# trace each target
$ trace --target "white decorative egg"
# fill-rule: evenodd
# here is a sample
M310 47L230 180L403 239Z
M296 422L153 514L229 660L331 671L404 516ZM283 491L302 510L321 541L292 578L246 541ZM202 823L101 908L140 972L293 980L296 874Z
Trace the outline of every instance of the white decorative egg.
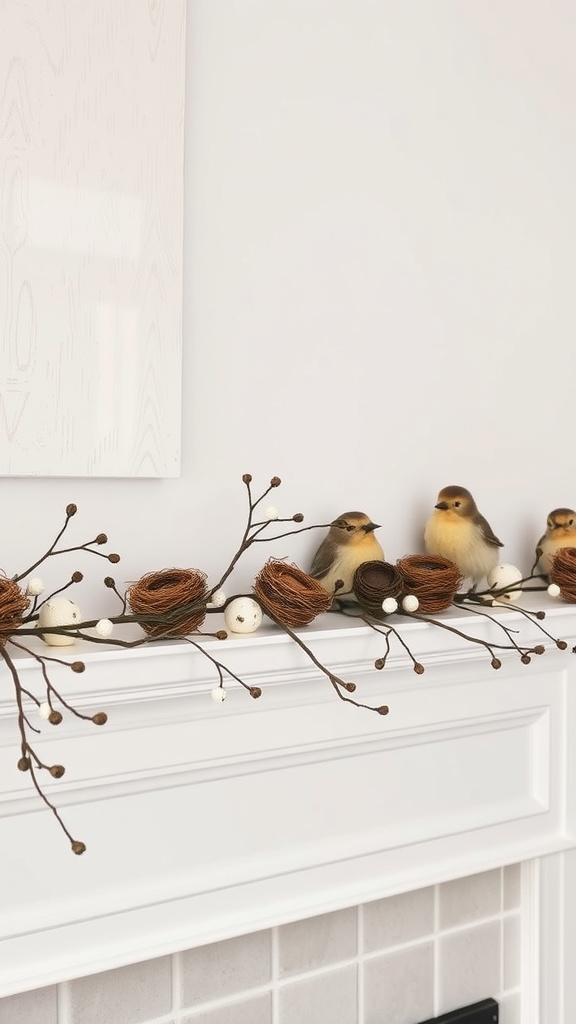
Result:
M259 604L250 597L238 597L231 601L225 610L224 615L225 623L227 628L230 632L241 633L251 633L258 629L262 621L262 611Z
M53 597L43 604L39 611L38 626L43 629L48 626L58 627L71 625L81 622L81 613L77 605L65 597ZM69 646L75 643L72 635L44 633L42 637L45 643L51 646Z
M523 575L519 568L511 564L499 564L487 574L487 581L490 588L494 590L501 590L508 587L515 587L523 577ZM500 602L516 602L521 596L521 589L516 589L509 592L503 592L495 598Z

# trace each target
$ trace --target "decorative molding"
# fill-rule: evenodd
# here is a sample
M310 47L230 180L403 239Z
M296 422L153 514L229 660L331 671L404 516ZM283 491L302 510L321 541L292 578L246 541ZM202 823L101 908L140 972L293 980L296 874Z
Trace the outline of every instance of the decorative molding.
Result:
M262 686L262 696L255 701L238 685L230 688L224 704L213 703L209 660L183 640L124 650L76 644L65 657L85 659L87 671L80 677L54 666L54 681L76 705L107 710L110 719L102 730L75 720L47 730L39 743L67 766L66 776L45 786L87 843L87 854L76 859L23 774L16 772L17 732L8 703L0 704L0 811L4 841L0 853L0 995L75 977L506 864L556 854L576 845L575 785L570 742L576 731L573 655L551 649L527 667L507 653L500 670L492 669L484 651L441 629L410 621L403 625L427 670L417 677L405 656L393 657L382 673L373 668L382 637L330 614L322 619L327 628L309 627L301 633L324 665L357 682L359 700L390 705L385 717L343 703L304 653L282 633L271 628L252 636L203 642L247 682ZM545 622L550 632L568 639L576 634L570 609L556 604ZM459 628L490 633L496 627L462 611L447 618ZM25 686L33 688L37 665L22 655L17 665ZM517 620L526 636L539 630L516 611L504 611L508 625Z
M45 0L6 0L2 6L2 48L0 54L0 174L1 178L0 253L4 284L0 303L4 348L0 380L0 475L177 477L180 471L185 37L185 0L157 4L123 0L108 4L55 4Z

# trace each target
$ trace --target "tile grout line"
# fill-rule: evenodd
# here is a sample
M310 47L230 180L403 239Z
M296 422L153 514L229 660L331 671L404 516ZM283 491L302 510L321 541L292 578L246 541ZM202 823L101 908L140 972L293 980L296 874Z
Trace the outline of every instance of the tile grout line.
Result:
M271 931L271 986L270 990L271 998L271 1024L280 1024L279 984L279 933L278 926L274 926Z
M72 1024L69 982L62 982L57 985L57 1016L58 1024Z
M182 995L183 991L182 982L182 968L181 953L172 954L171 961L171 982L172 986L171 1001L172 1013L177 1024L182 1020L181 1012L182 1008Z
M434 884L433 929L433 1010L434 1016L438 1016L439 1012L440 996L440 966L439 962L440 958L439 953L440 919L439 905L440 901L440 883Z
M365 1014L364 964L365 964L363 955L364 949L364 907L362 903L357 906L357 947L356 952L357 974L357 1024L364 1024Z

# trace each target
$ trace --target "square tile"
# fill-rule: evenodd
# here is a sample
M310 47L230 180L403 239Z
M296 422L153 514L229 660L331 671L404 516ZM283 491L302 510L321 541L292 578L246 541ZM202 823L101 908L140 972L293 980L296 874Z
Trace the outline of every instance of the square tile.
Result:
M443 883L439 887L439 922L440 928L452 927L498 914L501 909L501 868Z
M422 938L433 933L434 927L434 888L429 887L365 904L362 909L363 917L363 942L364 950L369 952Z
M279 976L282 977L315 969L354 957L357 951L357 908L351 908L278 927L278 944Z
M503 909L507 910L519 908L521 904L521 864L509 865L503 869Z
M193 1008L197 1003L220 998L242 992L248 989L267 984L271 977L271 932L266 930L193 949L181 954L183 1006Z
M521 922L520 913L503 919L503 989L506 990L515 988L520 985L521 979Z
M279 996L279 1024L358 1024L357 1009L357 969L355 965L338 969L298 981L288 982L281 986Z
M169 1013L172 1007L171 964L170 957L163 957L69 982L71 1017L73 1024L138 1024L149 1021L153 1017Z
M0 999L0 1024L57 1024L57 985L43 988L7 997Z
M441 1013L490 997L494 997L501 989L500 967L501 959L501 921L494 921L438 937L439 995Z
M430 941L367 960L364 965L364 990L365 1024L413 1024L431 1017L434 1009L434 944Z

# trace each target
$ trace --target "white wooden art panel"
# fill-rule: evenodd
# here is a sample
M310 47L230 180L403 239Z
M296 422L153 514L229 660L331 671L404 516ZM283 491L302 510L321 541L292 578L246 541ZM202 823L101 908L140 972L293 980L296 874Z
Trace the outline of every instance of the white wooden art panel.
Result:
M0 318L2 325L2 358L0 366L0 474L19 476L177 476L180 468L183 146L184 123L185 0L0 0Z

